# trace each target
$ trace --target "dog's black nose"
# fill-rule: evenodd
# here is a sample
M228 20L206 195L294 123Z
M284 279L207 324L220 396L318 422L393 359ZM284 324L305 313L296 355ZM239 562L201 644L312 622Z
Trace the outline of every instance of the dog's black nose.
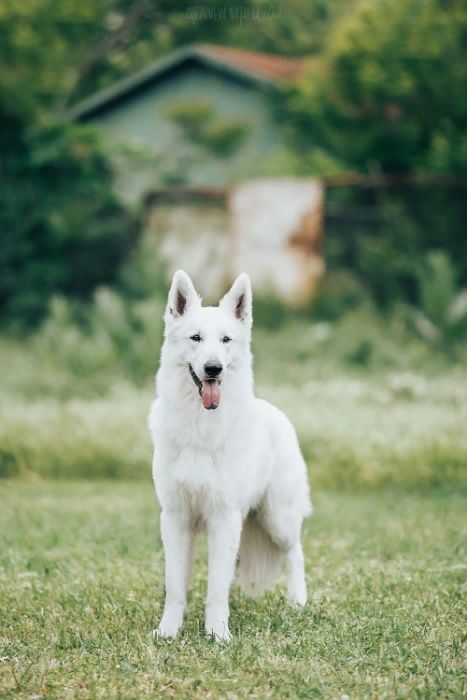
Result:
M212 362L207 362L204 366L204 370L206 375L210 378L216 378L222 371L222 365L218 363Z

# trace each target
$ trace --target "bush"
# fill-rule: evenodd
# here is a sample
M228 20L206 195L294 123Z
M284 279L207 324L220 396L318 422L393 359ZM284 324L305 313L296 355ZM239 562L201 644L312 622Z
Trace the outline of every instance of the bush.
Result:
M368 292L360 281L351 271L340 269L327 273L319 285L311 306L311 310L316 317L328 320L336 320L346 312L356 308L360 305L368 302L370 297Z
M467 334L467 290L459 290L454 267L449 257L443 251L434 251L427 255L424 263L418 268L419 294L419 302L420 308L415 313L414 319L416 328L423 337L430 342L443 345L451 349L454 344L463 340Z
M402 2L379 0L379 2L358 2L348 14L344 15L329 37L326 48L321 55L310 60L308 71L301 77L285 101L287 126L298 154L321 147L350 168L365 172L374 165L389 173L430 170L463 173L466 167L465 122L467 107L465 45L467 18L464 3L454 0L448 3L437 0L406 0Z
M51 300L49 315L39 331L30 339L38 356L54 360L58 366L68 367L75 376L87 378L96 374L115 375L138 382L146 380L154 373L155 362L162 342L162 318L164 307L161 301L152 299L130 302L113 290L101 287L96 290L92 303L84 307L76 305L62 297L55 297Z
M142 236L137 246L121 269L117 286L122 295L129 299L141 299L158 297L165 300L167 296L170 277L166 262L161 259L159 248L160 240L156 237L149 234Z
M29 132L27 126L17 118L0 115L3 130L1 167L2 175L2 195L0 207L0 229L2 233L2 254L0 260L0 310L4 318L36 323L46 310L51 295L58 293L67 296L85 298L91 295L96 286L114 281L121 265L138 238L138 229L133 218L118 202L112 190L112 172L93 130L88 127L56 124Z
M456 185L422 185L406 187L377 188L367 187L328 187L326 206L326 246L327 276L343 269L350 273L370 292L373 299L380 307L387 307L400 300L413 304L417 302L419 281L418 276L418 266L430 250L443 248L455 262L461 285L467 284L467 248L465 244L465 221L467 214L467 189L460 183Z

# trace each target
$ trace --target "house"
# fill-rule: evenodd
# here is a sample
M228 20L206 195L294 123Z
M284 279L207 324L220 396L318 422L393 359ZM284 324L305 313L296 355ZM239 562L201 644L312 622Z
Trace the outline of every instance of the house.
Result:
M83 100L70 111L71 118L80 122L91 122L99 125L116 158L120 193L129 202L136 202L146 191L162 187L223 187L245 178L266 174L268 161L280 152L282 143L281 133L272 116L270 94L279 83L296 78L303 71L304 61L220 46L199 44L178 50L141 71Z
M183 268L193 277L202 296L209 302L215 301L239 273L246 272L250 275L255 292L269 296L274 295L291 304L302 304L312 296L324 271L324 263L322 251L324 191L322 183L314 178L254 178L223 189L181 189L155 190L146 197L144 225L148 243L154 247L154 258L163 262L169 278L176 269Z
M201 293L209 301L215 300L239 272L249 272L256 292L276 295L290 303L300 303L310 298L324 270L322 252L323 188L321 183L311 178L267 178L269 164L283 147L281 132L272 115L271 96L278 85L299 76L304 68L304 61L211 45L193 45L175 52L138 73L84 100L70 111L74 120L98 124L115 155L119 193L128 203L137 203L144 195L144 226L146 239L169 276L175 269L182 267L192 275Z

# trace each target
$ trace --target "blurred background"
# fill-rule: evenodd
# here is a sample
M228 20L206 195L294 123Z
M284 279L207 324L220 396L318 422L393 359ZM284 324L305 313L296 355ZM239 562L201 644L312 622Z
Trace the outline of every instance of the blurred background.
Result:
M463 0L129 0L0 0L0 697L237 698L249 697L424 698L464 697L465 498L467 455L467 3ZM168 646L147 641L160 616L163 598L163 558L151 472L151 447L147 425L163 333L162 320L171 272L186 268L207 303L216 303L238 272L248 271L254 284L254 345L256 393L281 407L295 424L309 470L315 513L302 529L310 602L301 612L284 607L280 586L254 602L232 588L232 645L229 649L205 642L202 623L206 585L206 543L202 541L194 568L186 627L180 644Z
M393 484L419 487L461 482L467 457L467 243L467 118L466 5L459 0L293 0L279 4L258 1L189 4L171 0L3 0L0 10L0 476L150 478L150 445L145 424L162 337L162 316L170 273L185 267L208 302L216 301L239 271L250 272L255 292L254 345L258 393L286 409L297 427L314 485L345 489Z

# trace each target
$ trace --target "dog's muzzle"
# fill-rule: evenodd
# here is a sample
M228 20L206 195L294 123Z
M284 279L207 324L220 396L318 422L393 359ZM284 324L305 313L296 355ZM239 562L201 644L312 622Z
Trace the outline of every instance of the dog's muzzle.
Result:
M190 363L189 362L188 366L190 374L193 380L193 381L198 389L199 394L202 398L202 394L203 386L201 381L193 369Z
M218 408L220 400L220 388L221 380L216 376L211 376L205 377L202 381L198 376L191 365L192 364L188 364L188 368L192 379L197 388L203 404L204 408L210 410ZM216 375L220 374L223 369L216 366ZM214 374L211 370L210 375Z

